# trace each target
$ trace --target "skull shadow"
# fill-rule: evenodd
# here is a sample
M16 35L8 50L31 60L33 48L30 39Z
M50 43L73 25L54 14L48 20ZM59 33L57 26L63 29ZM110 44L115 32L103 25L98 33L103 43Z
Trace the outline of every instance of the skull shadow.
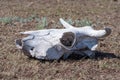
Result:
M120 56L115 55L115 53L109 53L105 52L95 51L95 57L92 59L97 60L103 60L105 58L112 59L110 58L115 58L120 59ZM89 59L89 57L80 55L78 54L71 54L68 58L68 60L78 60L85 59Z

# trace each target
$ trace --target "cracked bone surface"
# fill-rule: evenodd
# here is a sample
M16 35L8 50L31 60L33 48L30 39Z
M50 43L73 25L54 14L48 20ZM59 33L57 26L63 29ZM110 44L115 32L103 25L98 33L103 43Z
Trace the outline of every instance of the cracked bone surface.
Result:
M98 39L104 37L108 36L111 32L111 30L110 28L106 28L102 30L94 30L91 26L79 27L74 27L66 22L61 18L60 19L61 24L66 28L64 29L49 29L39 30L31 31L21 32L21 34L27 34L28 36L22 39L20 39L16 40L16 45L19 49L23 50L24 54L28 56L29 57L33 57L39 59L52 60L56 59L57 60L61 58L63 56L64 59L68 58L69 55L73 53L82 54L83 54L90 57L90 58L94 57L94 52L93 52L96 48L98 44Z

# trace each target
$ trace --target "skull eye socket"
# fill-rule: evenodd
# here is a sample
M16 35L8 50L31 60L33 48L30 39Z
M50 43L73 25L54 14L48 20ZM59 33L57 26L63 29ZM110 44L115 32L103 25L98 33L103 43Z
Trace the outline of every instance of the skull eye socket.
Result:
M67 32L63 34L62 38L60 38L60 42L65 46L72 46L73 42L74 42L75 36L73 32Z

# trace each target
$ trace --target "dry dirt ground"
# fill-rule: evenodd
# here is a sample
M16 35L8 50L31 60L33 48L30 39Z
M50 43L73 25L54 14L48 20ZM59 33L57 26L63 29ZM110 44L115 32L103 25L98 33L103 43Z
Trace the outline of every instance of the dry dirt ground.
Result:
M23 53L17 49L16 49L14 40L19 38L22 36L18 33L22 31L32 30L36 30L36 22L20 23L18 22L10 24L6 24L0 23L0 80L120 80L120 57L119 59L120 53L120 0L0 0L0 17L11 17L17 16L25 18L31 15L36 14L40 17L46 16L51 24L46 28L59 28L54 26L60 17L64 18L79 19L81 20L86 18L93 22L96 26L94 27L97 29L102 29L107 26L111 28L112 30L112 34L108 37L101 41L100 41L99 45L100 45L97 49L96 55L96 59L83 58L79 58L79 56L75 55L70 56L70 58L66 60L62 60L59 62L55 61L51 62L47 61L43 62L34 59L30 59L23 55Z

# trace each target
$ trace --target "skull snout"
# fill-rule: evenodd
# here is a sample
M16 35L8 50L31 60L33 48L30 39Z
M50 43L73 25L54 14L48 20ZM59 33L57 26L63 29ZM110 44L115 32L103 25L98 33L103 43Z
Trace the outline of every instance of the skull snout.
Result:
M31 51L33 51L34 47L28 46L29 45L24 45L22 48L24 54L29 57L33 57L32 56L30 52Z

